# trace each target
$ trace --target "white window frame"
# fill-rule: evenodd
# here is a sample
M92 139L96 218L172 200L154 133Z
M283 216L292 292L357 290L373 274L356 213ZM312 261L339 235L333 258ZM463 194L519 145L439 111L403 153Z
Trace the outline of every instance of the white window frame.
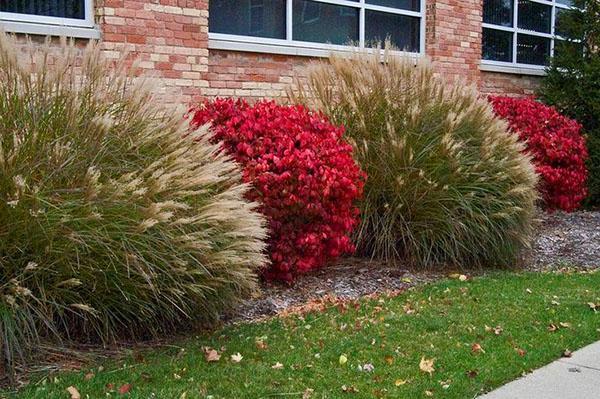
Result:
M482 57L480 69L484 71L513 73L535 75L541 76L545 75L546 66L542 65L526 64L517 62L518 38L518 34L541 37L550 39L550 58L554 55L555 40L562 38L555 33L557 9L563 9L567 10L573 7L560 3L556 0L527 0L536 3L551 6L551 33L546 33L538 32L521 28L518 27L518 0L513 0L513 26L509 27L482 22L482 28L512 33L513 42L512 55L512 62L489 60L484 60Z
M0 11L0 27L8 32L19 33L47 35L100 39L100 33L95 23L94 0L85 0L85 19L67 18L29 14L5 12Z
M323 43L317 43L293 40L293 26L292 22L293 0L286 0L286 39L278 39L246 36L209 32L209 49L228 50L304 56L321 57L328 57L331 51L349 51L353 47ZM365 22L366 10L378 11L393 14L420 18L420 40L418 53L410 52L405 53L419 56L425 54L426 16L426 0L420 0L420 12L370 4L363 0L358 1L336 0L311 0L321 3L352 7L359 10L359 40L358 47L365 48Z

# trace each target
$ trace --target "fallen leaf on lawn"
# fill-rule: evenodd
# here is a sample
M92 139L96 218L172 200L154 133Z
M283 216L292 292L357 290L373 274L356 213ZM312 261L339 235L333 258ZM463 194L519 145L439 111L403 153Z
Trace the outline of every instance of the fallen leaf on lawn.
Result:
M460 281L464 281L468 280L468 277L466 275L457 273L454 273L449 275L449 277L453 279L457 279Z
M426 396L431 397L434 395L432 391L428 390L426 390L425 393Z
M549 332L554 332L558 330L559 328L558 326L552 323L550 324L549 324L547 328Z
M69 398L74 399L81 399L81 396L77 389L73 386L69 386L67 389L68 393L72 396Z
M528 288L526 290L527 293L532 294L532 290Z
M387 364L391 365L392 363L393 365L394 359L392 356L385 356L385 358L384 358Z
M231 361L235 363L240 363L243 358L243 357L238 351L238 353L231 355Z
M565 322L559 322L560 327L567 328L571 328L571 323Z
M415 313L415 309L413 308L411 304L406 304L402 306L405 313L410 315L411 314Z
M358 390L355 386L351 385L350 386L342 385L341 389L342 389L343 392L348 393L354 393L358 392Z
M556 306L560 306L560 303L558 301L554 300L553 301L552 299L551 304Z
M503 331L503 329L501 326L491 327L486 325L485 327L485 331L488 332L492 333L496 335L501 335Z
M106 389L106 390L110 391L114 390L114 386L115 387L113 383L107 383L105 387Z
M478 343L473 343L471 349L473 353L485 353L485 351L482 346Z
M407 380L399 379L397 379L394 384L396 385L394 386L401 386L407 384Z
M596 303L589 302L588 305L590 308L591 309L595 312L597 312L598 308L600 308L600 305L598 304L594 304Z
M342 365L346 364L348 359L346 355L345 354L341 354L343 355L340 355L339 360L339 364Z
M435 370L433 366L434 366L434 360L436 359L427 359L423 356L422 358L419 365L421 371L422 371L431 375Z
M123 395L131 391L132 385L130 384L125 384L121 386L118 391L119 394Z
M272 366L270 367L273 369L282 369L284 368L283 364L279 363L281 362L277 362Z
M372 364L368 363L362 366L362 371L367 372L373 372L374 370L374 366Z
M207 362L215 362L219 361L221 356L216 350L209 347L203 347L204 355L205 353L205 358Z
M470 378L475 378L479 374L478 370L470 370L466 372L466 375Z
M572 357L572 353L569 349L565 349L562 353L562 357L564 357L568 358Z
M264 350L266 350L268 348L268 344L265 341L261 340L260 340L255 341L255 342L257 349Z
M440 384L443 389L447 389L449 388L452 381L450 380L446 380L448 381L439 381Z
M310 388L308 388L303 392L302 399L309 399L311 398L313 393L314 393L314 390Z
M95 374L90 372L86 374L85 373L84 380L87 381L88 381L92 379L93 377L94 379Z
M515 350L519 356L525 356L526 352L524 349L520 348L515 348Z

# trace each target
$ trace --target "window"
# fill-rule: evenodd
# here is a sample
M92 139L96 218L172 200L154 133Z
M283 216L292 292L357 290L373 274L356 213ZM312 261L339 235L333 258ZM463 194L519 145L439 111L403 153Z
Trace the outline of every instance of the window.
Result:
M352 45L363 47L371 47L376 43L389 39L394 45L404 51L415 53L422 53L424 46L424 0L210 0L209 5L209 39L212 48L235 49L309 55L326 55L328 49Z
M493 65L507 65L543 69L554 52L554 41L560 39L559 33L556 27L556 22L561 11L569 8L573 5L570 0L483 0L483 27L482 64Z
M81 37L99 37L99 34L87 32L92 30L94 26L94 11L92 0L0 0L0 27L12 32L39 34L52 34Z

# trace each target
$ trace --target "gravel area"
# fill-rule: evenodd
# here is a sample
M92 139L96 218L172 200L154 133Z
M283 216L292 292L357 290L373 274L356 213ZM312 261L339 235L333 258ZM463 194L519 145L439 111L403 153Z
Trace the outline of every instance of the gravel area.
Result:
M416 285L436 280L448 274L448 270L443 272L435 271L418 271L383 264L366 259L344 258L335 264L298 278L292 286L277 284L265 284L260 296L252 299L226 318L228 322L254 320L274 315L313 301L343 299L355 299L369 294L403 290ZM600 212L586 212L566 213L559 212L551 214L541 214L531 252L524 264L524 269L539 271L570 266L587 269L600 267ZM477 270L465 274L478 274L483 270Z
M534 270L538 270L558 267L571 266L582 268L600 268L600 211L595 212L584 212L564 213L560 212L542 215L538 231L532 247L532 255L527 267Z

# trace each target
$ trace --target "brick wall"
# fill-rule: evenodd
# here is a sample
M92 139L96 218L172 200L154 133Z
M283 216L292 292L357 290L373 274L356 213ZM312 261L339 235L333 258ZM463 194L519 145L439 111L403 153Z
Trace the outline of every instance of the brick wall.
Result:
M201 97L229 96L256 99L265 97L272 98L284 98L286 86L293 82L294 77L303 77L307 62L312 58L304 57L217 50L208 50L208 0L95 0L97 21L102 33L102 46L108 58L118 58L127 50L140 59L140 66L156 78L156 93L164 103L196 102ZM437 72L447 78L460 78L479 85L482 94L498 93L517 95L532 95L539 82L539 77L480 71L482 7L482 0L428 0L426 12L426 54L430 57ZM87 41L79 40L82 45Z
M472 83L478 83L480 78L479 66L481 55L481 48L482 0L437 0L427 2L426 25L426 53L432 60L434 67L439 74L451 79L465 79Z
M210 50L208 61L208 70L201 78L208 82L208 87L202 91L206 97L223 97L227 96L242 97L250 99L269 98L283 98L285 94L285 89L288 85L293 83L294 77L302 77L307 64L312 58L304 57L241 52Z
M482 72L480 84L480 91L484 94L502 94L518 96L524 96L533 95L539 85L541 78L538 76L523 75L489 72Z
M426 53L432 60L434 68L442 75L448 78L458 78L465 79L472 83L479 83L480 75L479 67L481 50L481 37L482 5L481 0L438 0L434 2L429 0L426 12ZM278 98L285 96L285 87L293 81L293 77L302 77L307 63L312 59L307 57L289 56L215 50L210 50L208 72L202 76L209 86L202 93L208 97L221 96L233 96L254 99L263 97Z
M98 22L102 32L102 45L108 58L119 58L124 51L131 51L140 61L140 67L145 70L152 71L151 75L159 79L156 84L157 92L162 101L169 103L180 101L190 102L202 95L202 91L208 87L208 82L201 76L208 71L208 0L96 0Z

